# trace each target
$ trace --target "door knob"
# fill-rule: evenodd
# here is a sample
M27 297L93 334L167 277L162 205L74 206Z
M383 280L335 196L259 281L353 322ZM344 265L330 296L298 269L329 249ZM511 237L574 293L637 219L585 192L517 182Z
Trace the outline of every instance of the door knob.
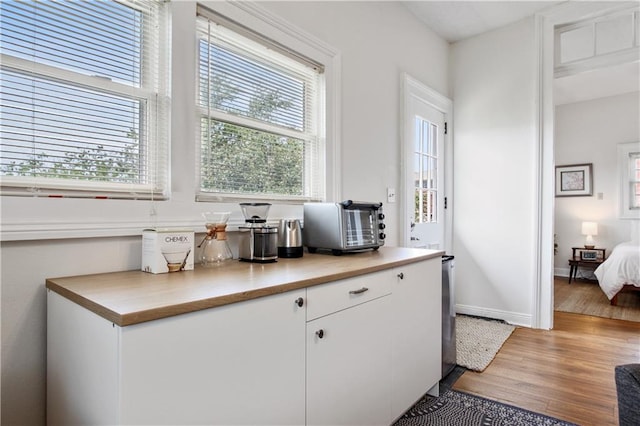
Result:
M401 279L401 280L404 279L404 274L402 272L398 274L397 273L397 277Z
M324 336L324 331L325 330L321 329L317 331L316 330L316 334L319 339L322 339Z
M302 307L304 304L304 299L302 297L298 297L300 298L296 299L294 303L299 307Z

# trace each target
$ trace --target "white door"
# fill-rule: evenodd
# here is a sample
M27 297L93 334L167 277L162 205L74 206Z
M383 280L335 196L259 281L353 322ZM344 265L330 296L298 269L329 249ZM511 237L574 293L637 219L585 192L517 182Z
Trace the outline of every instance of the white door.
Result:
M405 246L435 249L445 249L445 114L440 104L447 106L448 102L433 102L441 96L414 81L405 84L404 136L404 188Z

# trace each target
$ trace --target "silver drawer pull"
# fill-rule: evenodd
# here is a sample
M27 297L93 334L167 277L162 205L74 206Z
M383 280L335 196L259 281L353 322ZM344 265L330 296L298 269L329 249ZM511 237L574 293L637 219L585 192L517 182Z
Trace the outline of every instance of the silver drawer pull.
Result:
M364 293L365 292L369 290L369 289L365 287L361 287L363 288L357 290L353 290L349 291L349 294L354 294L352 295Z

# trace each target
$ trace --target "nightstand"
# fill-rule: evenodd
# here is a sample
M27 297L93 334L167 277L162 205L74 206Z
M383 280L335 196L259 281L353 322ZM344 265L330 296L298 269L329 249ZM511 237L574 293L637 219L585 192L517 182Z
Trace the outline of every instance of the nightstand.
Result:
M587 249L583 247L572 247L572 256L569 260L570 269L569 284L571 283L572 279L576 278L577 271L579 267L595 270L598 266L604 262L606 249L600 248Z

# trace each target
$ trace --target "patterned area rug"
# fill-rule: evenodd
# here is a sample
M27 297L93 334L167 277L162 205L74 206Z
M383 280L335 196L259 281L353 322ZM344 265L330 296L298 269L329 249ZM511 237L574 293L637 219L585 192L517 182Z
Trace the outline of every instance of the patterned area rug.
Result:
M471 370L481 372L489 365L506 340L515 329L515 327L502 321L461 315L456 315L456 338L457 364Z
M427 395L399 419L393 426L508 426L532 426L536 425L547 426L575 426L574 424L565 422L557 419L533 412L453 390L447 390L439 397L434 397Z

